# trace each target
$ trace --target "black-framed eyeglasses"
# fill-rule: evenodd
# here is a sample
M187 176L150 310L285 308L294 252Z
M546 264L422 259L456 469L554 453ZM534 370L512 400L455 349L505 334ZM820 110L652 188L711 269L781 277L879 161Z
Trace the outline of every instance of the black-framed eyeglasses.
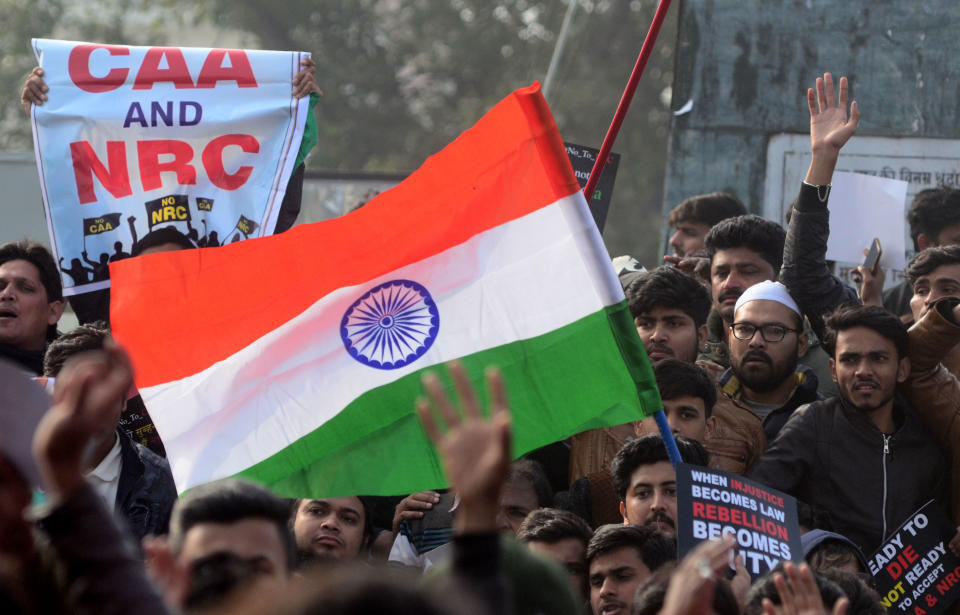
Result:
M748 341L752 340L757 331L760 330L762 338L769 343L781 341L788 332L795 332L799 334L800 330L787 327L783 325L775 324L766 324L761 326L748 322L744 321L742 322L736 322L731 325L731 330L736 338L744 341Z

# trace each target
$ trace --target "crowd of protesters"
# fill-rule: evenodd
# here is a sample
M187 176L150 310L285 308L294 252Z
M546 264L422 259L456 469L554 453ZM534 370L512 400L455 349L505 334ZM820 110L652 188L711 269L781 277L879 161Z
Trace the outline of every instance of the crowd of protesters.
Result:
M0 434L0 610L4 613L431 613L754 614L881 613L885 608L872 588L866 558L915 511L931 499L960 522L960 296L960 190L945 187L919 192L907 213L916 254L907 268L907 282L883 294L883 269L856 268L857 290L842 284L826 259L831 181L840 151L856 130L860 111L848 99L848 83L825 74L808 93L812 161L785 228L748 212L736 198L722 192L693 197L675 206L669 217L671 254L657 268L627 268L619 274L635 326L652 364L667 420L684 462L742 475L796 497L801 513L805 564L783 564L753 583L731 540L707 541L677 561L677 474L655 420L585 432L511 462L509 404L499 372L487 370L491 411L483 412L462 365L449 364L455 400L450 398L435 375L427 374L416 410L443 463L451 489L390 498L362 494L285 500L252 483L230 479L200 486L178 497L162 445L125 426L124 414L148 415L132 386L132 368L103 321L85 322L72 331L57 331L65 305L58 264L40 243L25 241L0 245L0 357L41 382L53 396L52 408L32 422L32 452L9 431ZM188 239L171 231L139 240L132 255L194 247ZM34 71L23 90L24 107L46 101L42 72ZM312 64L294 82L299 97L316 89ZM18 408L0 406L5 426ZM960 537L946 536L952 550L960 556Z

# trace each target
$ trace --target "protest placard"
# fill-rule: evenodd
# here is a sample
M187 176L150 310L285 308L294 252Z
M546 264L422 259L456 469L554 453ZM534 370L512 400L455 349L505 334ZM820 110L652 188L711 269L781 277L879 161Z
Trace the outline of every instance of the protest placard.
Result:
M944 611L960 597L960 560L948 549L948 543L956 531L943 511L931 500L905 521L869 559L868 564L883 603L893 613L900 612L912 615L935 615Z
M587 200L590 210L598 229L602 234L612 198L613 189L620 157L618 153L611 153L602 173L593 195ZM581 188L585 187L591 171L596 161L599 150L584 146L569 143L565 143L565 147L576 177Z
M199 246L213 246L271 233L299 151L309 107L309 98L294 99L291 84L307 54L292 52L121 46L34 39L33 47L49 90L47 102L31 109L35 152L53 252L61 267L65 295L74 295L108 287L108 263L130 256L132 245L152 232L171 227Z
M742 556L747 569L754 580L773 568L781 561L801 561L802 557L796 502L793 497L731 473L681 463L677 468L678 507L677 532L679 554L681 558L704 539L719 539L727 535L735 536L737 543L736 553Z

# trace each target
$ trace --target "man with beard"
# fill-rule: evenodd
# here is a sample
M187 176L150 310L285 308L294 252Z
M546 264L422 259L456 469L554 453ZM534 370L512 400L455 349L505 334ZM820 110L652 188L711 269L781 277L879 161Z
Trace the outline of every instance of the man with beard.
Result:
M667 358L675 358L690 363L695 361L699 347L706 338L706 322L710 309L710 295L701 284L674 267L662 266L648 272L626 274L620 278L639 335L652 362L656 363Z
M832 352L830 366L841 396L811 403L797 410L751 472L751 478L790 494L827 513L836 531L854 541L866 553L873 553L887 535L928 500L940 497L946 472L945 456L913 410L896 397L897 384L906 380L910 372L907 330L898 318L878 307L849 306L841 308L828 317L825 341Z
M612 463L611 470L614 489L620 501L620 512L624 525L648 526L671 535L676 532L677 502L676 472L669 458L661 436L657 434L648 434L627 443L618 453ZM698 442L678 436L677 445L684 462L704 467L707 463L706 449Z
M734 307L732 322L728 330L728 343L731 366L718 380L718 400L713 413L717 424L707 445L713 467L740 474L744 473L761 455L768 441L772 441L796 408L820 398L817 389L818 379L807 366L798 366L798 361L808 351L807 335L803 330L803 317L797 305L783 285L777 282L763 281L750 287L740 295Z

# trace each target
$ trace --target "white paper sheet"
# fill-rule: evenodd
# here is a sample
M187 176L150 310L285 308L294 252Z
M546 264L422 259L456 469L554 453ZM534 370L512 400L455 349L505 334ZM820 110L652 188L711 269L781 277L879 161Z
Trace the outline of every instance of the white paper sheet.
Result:
M845 262L863 263L864 257L863 250L868 249L874 237L879 238L882 247L881 266L887 269L903 269L905 265L905 213L908 182L858 173L835 172L828 206L830 213L830 232L827 249L827 259Z

